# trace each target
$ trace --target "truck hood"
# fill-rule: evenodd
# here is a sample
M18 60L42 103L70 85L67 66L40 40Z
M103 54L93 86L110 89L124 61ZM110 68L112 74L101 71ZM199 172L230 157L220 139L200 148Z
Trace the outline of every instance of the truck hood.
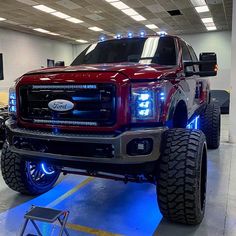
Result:
M52 74L74 72L116 72L121 73L128 77L128 78L132 80L141 79L158 79L162 77L170 76L173 77L176 73L177 67L169 66L162 66L154 64L148 65L132 63L121 63L117 64L102 64L84 65L76 66L60 67L46 68L29 72L25 75L48 74Z

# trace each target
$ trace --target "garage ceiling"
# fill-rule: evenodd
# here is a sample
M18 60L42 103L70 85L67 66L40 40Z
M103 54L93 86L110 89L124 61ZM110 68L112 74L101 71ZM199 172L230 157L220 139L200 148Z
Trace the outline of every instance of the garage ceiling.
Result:
M227 30L231 30L232 14L232 0L205 0L208 6L210 11L198 14L194 7L193 2L202 0L123 0L121 1L147 19L143 21L136 21L132 18L113 6L107 1L111 2L115 0L22 0L0 0L0 17L7 19L0 22L0 27L25 32L59 40L76 43L75 39L80 39L90 41L97 41L102 34L112 36L118 33L125 34L129 32L137 33L143 30L148 34L152 34L156 31L165 31L171 34L186 34L207 32L206 28L202 22L201 18L213 17L213 19L218 31ZM32 7L32 6L41 4L83 21L82 23L76 24L47 13L38 10ZM50 35L41 33L33 30L35 28L41 28L60 35ZM87 29L94 26L104 29L100 33ZM151 30L146 27L144 27L149 24L155 24L160 29ZM179 10L182 15L171 16L169 11Z

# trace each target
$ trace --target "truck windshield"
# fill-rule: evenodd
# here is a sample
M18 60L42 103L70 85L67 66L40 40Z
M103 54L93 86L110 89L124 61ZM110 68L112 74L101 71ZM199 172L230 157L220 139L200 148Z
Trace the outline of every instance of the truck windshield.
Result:
M174 39L170 37L151 37L147 38L143 38L119 39L106 41L93 44L88 47L76 58L72 64L74 66L84 64L92 64L115 63L133 62L136 63L149 64L153 63L161 65L176 65L176 51L175 46Z

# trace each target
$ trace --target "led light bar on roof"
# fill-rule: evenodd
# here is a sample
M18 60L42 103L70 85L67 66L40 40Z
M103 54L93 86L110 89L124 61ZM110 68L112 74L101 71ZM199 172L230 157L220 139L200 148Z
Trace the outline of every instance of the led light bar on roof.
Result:
M39 10L47 13L52 13L57 11L53 9L44 5L35 5L37 6L32 6L35 8Z
M100 32L98 31L102 31L104 30L98 27L89 27L88 29L92 30L93 31Z

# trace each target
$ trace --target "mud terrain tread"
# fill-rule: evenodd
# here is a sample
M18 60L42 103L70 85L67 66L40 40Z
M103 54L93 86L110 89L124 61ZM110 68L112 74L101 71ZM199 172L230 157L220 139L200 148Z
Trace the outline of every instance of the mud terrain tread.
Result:
M201 161L199 157L202 151L200 150L205 141L205 137L203 133L197 130L177 129L167 130L163 135L161 153L158 174L158 183L157 187L159 208L164 217L171 221L178 223L190 224L192 225L199 224L202 220L205 211L199 211L199 204L197 197L199 192L198 188L199 180L200 165Z
M200 116L200 128L204 133L206 137L208 148L212 149L216 149L219 147L220 143L220 107L215 104L210 103L210 104L207 105L205 112L203 112Z

